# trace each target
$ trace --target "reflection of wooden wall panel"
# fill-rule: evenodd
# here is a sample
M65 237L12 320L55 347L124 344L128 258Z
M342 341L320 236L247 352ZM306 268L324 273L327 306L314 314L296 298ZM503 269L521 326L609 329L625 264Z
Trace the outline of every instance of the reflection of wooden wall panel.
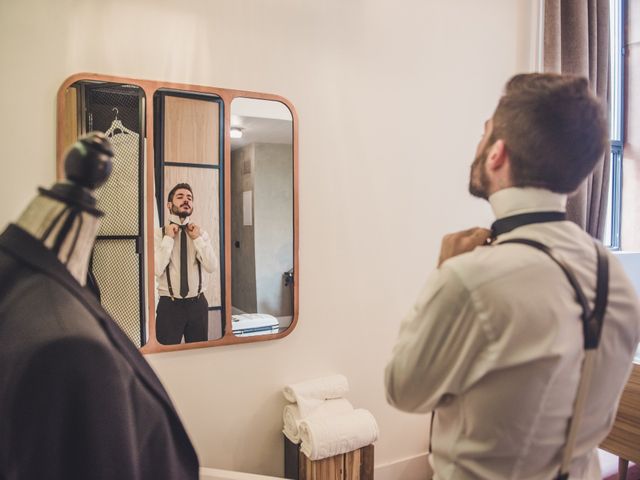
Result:
M65 150L76 141L78 137L77 90L75 87L68 87L64 93L64 102L62 120L62 124L58 126L61 132L62 149ZM59 163L58 168L58 179L63 178L62 166Z
M164 162L173 162L205 164L219 164L219 106L215 102L168 96L165 99L164 148Z
M163 199L166 199L171 188L178 183L189 183L193 189L194 203L193 214L191 218L202 230L207 232L211 240L215 255L219 260L220 245L219 222L219 173L217 169L205 168L166 166L165 170ZM205 293L210 306L221 306L220 269L215 270L211 275L203 270L203 274L207 274L207 282L208 288Z

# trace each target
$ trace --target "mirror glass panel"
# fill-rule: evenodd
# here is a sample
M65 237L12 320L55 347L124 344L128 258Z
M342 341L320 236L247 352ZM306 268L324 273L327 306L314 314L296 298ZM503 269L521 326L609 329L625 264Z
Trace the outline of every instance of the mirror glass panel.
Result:
M92 131L103 131L111 142L114 151L113 168L108 181L96 190L97 208L104 212L95 242L88 275L87 284L100 300L101 304L128 336L134 344L140 347L145 343L146 335L144 278L140 275L144 270L143 213L143 167L145 131L145 93L140 86L122 83L84 80L71 84L63 93L63 115L60 130L63 150L74 143L79 136Z
M223 187L222 183L223 107L221 99L215 95L159 90L154 96L155 118L154 122L155 148L156 233L155 237L156 321L156 337L159 343L166 345L207 341L221 338L224 334L223 269L222 221ZM187 279L186 293L182 292L181 250L183 239L186 239ZM168 230L177 225L187 225L185 233L171 234ZM191 227L200 229L199 235L191 235ZM185 186L175 191L170 195L176 185Z
M231 272L232 334L240 337L270 334L285 331L293 321L294 255L293 194L293 121L291 112L283 103L269 100L236 97L231 104L231 193Z

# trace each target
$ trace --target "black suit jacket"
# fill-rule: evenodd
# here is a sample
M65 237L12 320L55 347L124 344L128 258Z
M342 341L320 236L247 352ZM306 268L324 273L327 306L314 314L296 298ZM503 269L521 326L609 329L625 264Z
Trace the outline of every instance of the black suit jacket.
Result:
M52 252L25 231L11 224L0 237L0 480L33 479L154 479L198 479L198 462L196 454L168 395L147 363L131 342L103 309L92 294L78 283Z

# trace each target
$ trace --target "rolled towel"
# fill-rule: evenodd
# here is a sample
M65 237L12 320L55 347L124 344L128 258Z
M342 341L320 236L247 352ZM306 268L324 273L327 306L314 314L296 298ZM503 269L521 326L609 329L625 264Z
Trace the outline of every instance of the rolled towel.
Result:
M289 385L284 388L283 392L286 399L291 402L297 403L302 418L308 417L321 405L324 400L330 399L341 398L348 392L349 388L347 379L342 375L333 375Z
M283 424L284 422L283 432L292 443L300 443L299 423L304 419L302 418L297 404L286 405L283 411ZM346 399L338 398L340 399L332 399L324 401L308 418L312 418L317 415L333 415L351 412L354 410L352 404Z
M301 421L299 427L301 442L301 450L310 460L317 460L330 457L355 450L372 443L377 440L379 432L377 424L373 416L369 411L362 409L357 409L352 412L329 416L317 415Z

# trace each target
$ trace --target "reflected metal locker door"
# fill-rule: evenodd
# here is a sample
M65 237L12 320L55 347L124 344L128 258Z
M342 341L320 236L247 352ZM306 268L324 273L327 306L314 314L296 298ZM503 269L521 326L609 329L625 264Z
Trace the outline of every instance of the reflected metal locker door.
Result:
M82 113L84 131L102 131L108 136L114 149L113 170L109 181L96 191L97 207L104 212L96 240L90 267L100 291L101 304L119 325L137 347L146 344L146 327L144 301L144 254L143 229L143 169L145 101L143 90L137 86L121 84L80 82L79 88L80 106Z

